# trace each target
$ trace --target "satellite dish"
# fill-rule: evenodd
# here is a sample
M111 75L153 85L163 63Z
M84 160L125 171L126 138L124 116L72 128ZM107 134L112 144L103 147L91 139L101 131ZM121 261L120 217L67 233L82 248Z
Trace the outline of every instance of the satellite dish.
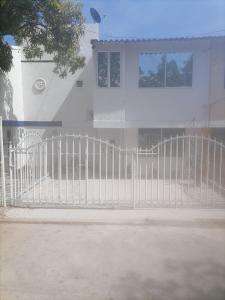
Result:
M97 10L93 8L90 8L90 13L95 23L101 23L101 18Z

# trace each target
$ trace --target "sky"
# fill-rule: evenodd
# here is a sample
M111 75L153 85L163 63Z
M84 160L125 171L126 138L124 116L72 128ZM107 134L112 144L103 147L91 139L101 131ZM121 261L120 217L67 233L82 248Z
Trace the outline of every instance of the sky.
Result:
M91 7L97 9L102 18L100 26L100 39L131 38L141 38L195 36L210 35L225 35L225 0L83 0L83 11L87 22L92 22L89 11Z
M83 4L83 13L87 23L94 23L89 12L91 7L97 9L102 19L100 26L100 39L107 39L132 38L159 38L189 36L222 35L225 35L225 0L72 0L75 1L81 1ZM8 36L6 39L9 44L14 44L12 37Z

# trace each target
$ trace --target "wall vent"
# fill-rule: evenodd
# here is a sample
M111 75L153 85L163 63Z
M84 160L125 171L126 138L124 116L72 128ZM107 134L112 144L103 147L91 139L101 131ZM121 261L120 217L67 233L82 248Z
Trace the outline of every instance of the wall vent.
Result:
M80 88L83 87L83 80L77 80L76 82L76 86Z

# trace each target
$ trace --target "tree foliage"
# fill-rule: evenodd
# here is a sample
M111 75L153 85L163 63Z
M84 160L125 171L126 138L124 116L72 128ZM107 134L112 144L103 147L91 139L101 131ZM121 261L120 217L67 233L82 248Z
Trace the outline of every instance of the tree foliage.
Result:
M80 2L72 2L69 0L0 0L0 69L9 72L12 65L12 55L10 46L4 40L5 35L12 35L18 45L22 44L26 59L41 58L44 52L52 55L55 63L54 71L61 77L65 77L69 72L74 74L76 70L84 66L84 57L79 55L79 44L81 36L84 34L84 19L82 15Z

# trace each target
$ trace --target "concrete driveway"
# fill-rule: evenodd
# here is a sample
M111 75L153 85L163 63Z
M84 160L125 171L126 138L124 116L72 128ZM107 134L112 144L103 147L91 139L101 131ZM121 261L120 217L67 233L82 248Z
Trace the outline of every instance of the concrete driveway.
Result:
M89 211L67 210L29 210L16 209L7 211L0 221L0 300L9 300L123 300L225 300L225 216L224 211L208 210L167 210L131 211L95 210Z

